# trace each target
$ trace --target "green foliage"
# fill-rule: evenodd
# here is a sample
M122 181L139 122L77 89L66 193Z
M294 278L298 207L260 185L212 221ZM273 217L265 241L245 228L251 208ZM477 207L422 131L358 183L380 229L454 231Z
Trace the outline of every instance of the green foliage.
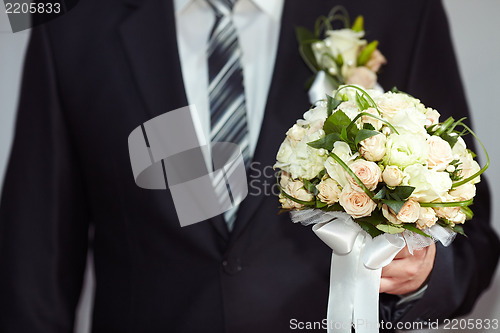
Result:
M364 31L364 19L362 15L361 15L357 17L351 28L354 31L359 32Z
M342 129L345 128L344 129L351 123L351 119L341 110L337 110L337 111L330 115L325 122L323 129L324 130L326 134L337 133L342 133Z
M363 49L358 58L357 61L358 66L364 66L370 59L373 53L376 49L378 46L378 41L376 40L371 42Z
M340 100L338 100L328 95L327 96L327 112L328 116L332 115L333 111L343 102Z
M317 149L321 149L322 148L327 150L330 151L332 150L336 141L341 141L340 135L337 133L331 133L322 138L308 143L308 145L312 147Z
M385 233L394 234L401 233L405 230L403 227L394 225L392 224L380 224L376 226L377 228L378 229Z

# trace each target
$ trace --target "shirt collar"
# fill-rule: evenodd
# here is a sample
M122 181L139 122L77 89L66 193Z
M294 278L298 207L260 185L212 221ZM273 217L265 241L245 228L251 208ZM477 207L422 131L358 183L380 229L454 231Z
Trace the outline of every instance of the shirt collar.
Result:
M257 7L278 22L280 20L281 10L284 0L246 0L248 1L252 1ZM192 2L197 1L206 1L204 0L174 0L175 14L179 14L189 6Z

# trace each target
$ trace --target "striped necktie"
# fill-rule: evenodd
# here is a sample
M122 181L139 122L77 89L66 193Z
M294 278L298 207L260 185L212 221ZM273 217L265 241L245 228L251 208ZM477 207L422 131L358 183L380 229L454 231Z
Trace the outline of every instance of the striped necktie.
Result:
M232 9L236 0L207 0L214 11L216 19L209 38L208 46L209 94L211 126L211 142L231 142L239 145L241 150L245 165L248 169L251 159L249 148L249 140L242 68L240 60L241 56L241 50L238 43L237 32L231 17ZM232 230L238 207L237 206L223 214L230 232Z

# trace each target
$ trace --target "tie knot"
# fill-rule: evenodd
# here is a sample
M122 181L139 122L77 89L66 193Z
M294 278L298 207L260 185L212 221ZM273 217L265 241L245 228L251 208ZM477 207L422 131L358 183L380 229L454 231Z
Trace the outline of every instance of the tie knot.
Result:
M223 16L230 15L231 13L236 0L207 0L207 1L210 6L214 11L217 17L218 16Z

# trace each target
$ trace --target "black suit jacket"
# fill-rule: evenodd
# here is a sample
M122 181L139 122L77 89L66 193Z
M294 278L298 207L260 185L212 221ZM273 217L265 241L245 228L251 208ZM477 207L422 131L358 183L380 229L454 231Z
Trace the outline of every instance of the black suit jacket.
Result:
M187 105L177 49L172 2L156 0L124 0L106 1L84 0L69 13L46 25L34 28L27 55L14 143L3 191L0 216L0 331L22 333L71 332L75 308L79 297L88 245L89 224L93 226L96 282L93 332L230 332L288 332L291 319L302 321L320 321L325 317L329 283L330 251L308 228L292 224L287 215L277 215L279 207L276 196L268 195L275 180L269 171L285 132L309 105L304 83L310 74L299 55L293 29L297 24L313 28L314 20L337 4L344 4L352 15L364 14L368 39L379 39L382 52L390 59L380 76L380 82L387 89L396 86L421 98L425 104L437 108L445 118L451 114L458 118L468 114L446 20L440 1L435 0L404 2L398 0L370 1L286 1L275 69L255 158L256 165L249 174L250 194L241 205L234 231L229 235L220 217L184 228L180 228L169 191L145 190L137 187L132 176L126 138L134 128L153 117ZM483 181L478 189L475 219L464 226L470 238L459 237L448 250L438 246L437 256L428 291L421 300L402 308L395 307L396 297L382 294L381 319L388 321L444 318L466 313L489 283L498 257L498 242L489 225L490 203L486 186Z

